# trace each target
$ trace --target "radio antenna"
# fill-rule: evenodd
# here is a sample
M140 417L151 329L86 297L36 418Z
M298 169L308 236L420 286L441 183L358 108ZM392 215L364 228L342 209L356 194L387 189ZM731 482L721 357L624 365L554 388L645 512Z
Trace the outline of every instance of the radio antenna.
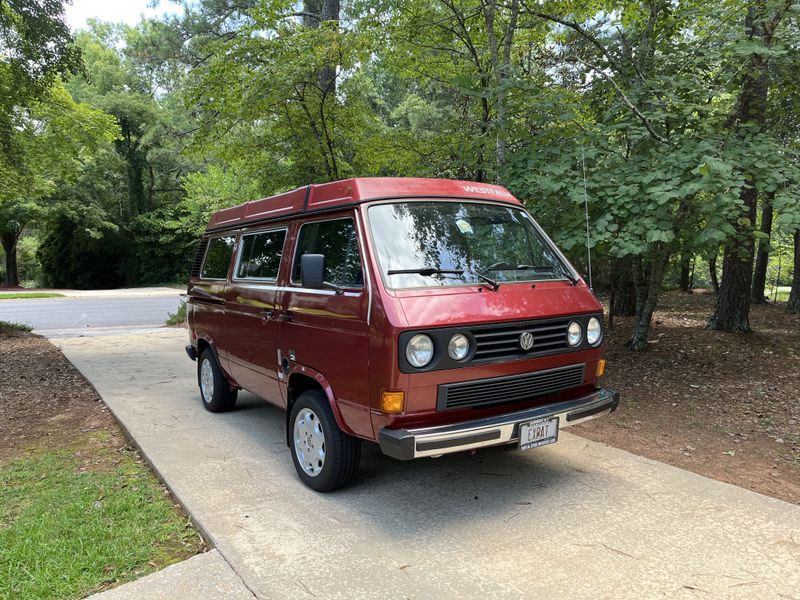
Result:
M589 221L588 200L587 183L585 162L584 149L582 144L581 146L581 156L583 177L584 197L585 218L586 228L586 244L588 264L589 289L593 291L592 277L592 268L591 249L590 242L591 242Z

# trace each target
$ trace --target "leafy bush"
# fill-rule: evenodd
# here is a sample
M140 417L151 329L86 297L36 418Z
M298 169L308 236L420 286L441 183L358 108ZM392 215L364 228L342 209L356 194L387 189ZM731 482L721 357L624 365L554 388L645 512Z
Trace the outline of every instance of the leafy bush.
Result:
M43 282L45 286L82 289L97 289L121 287L132 283L126 276L126 248L128 243L121 232L110 228L99 231L88 229L84 224L79 222L80 217L63 214L56 217L47 225L44 238L37 252L37 257L42 267Z
M29 332L33 329L27 324L2 321L0 321L0 335L7 335L17 333L25 332Z
M168 326L172 326L185 325L187 316L187 306L186 302L182 302L178 309L175 313L170 313L165 323Z

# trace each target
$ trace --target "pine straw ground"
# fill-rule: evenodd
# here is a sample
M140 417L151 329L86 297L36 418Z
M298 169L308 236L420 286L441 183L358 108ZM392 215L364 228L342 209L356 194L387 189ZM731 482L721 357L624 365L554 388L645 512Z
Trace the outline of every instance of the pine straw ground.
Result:
M654 318L649 350L636 354L624 348L631 331L632 318L614 318L614 329L608 334L606 353L608 364L604 385L621 393L621 404L615 414L570 429L580 435L701 474L800 505L800 317L786 314L783 306L753 306L751 316L752 334L728 334L704 329L705 322L713 310L713 297L706 294L666 293Z

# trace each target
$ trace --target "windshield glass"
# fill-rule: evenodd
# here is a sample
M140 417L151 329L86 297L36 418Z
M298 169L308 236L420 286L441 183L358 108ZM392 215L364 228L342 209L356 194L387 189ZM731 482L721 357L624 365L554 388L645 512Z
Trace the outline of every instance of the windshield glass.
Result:
M571 278L572 274L553 249L539 233L529 215L522 210L496 204L459 202L416 201L376 205L369 208L369 221L379 262L389 288L406 288L474 284L485 284L488 277L498 283Z

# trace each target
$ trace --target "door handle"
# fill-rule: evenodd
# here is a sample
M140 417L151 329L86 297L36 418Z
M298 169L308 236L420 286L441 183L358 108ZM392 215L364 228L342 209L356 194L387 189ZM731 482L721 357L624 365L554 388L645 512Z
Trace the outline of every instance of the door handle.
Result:
M281 311L277 317L279 321L288 322L290 322L294 320L294 314L290 311Z

